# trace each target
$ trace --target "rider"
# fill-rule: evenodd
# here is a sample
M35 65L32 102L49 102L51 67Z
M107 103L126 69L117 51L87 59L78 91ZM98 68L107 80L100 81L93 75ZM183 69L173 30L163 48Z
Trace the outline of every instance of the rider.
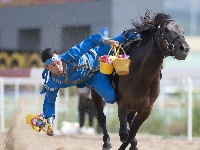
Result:
M101 34L95 34L90 36L85 39L80 43L71 48L67 51L60 55L58 55L56 51L50 48L46 48L42 53L41 58L45 66L42 76L45 80L43 88L40 92L41 94L46 93L44 100L43 109L43 113L49 124L53 125L53 121L55 117L55 103L58 91L61 88L65 88L73 86L77 86L78 88L87 87L94 89L101 97L105 99L106 102L112 104L116 102L116 94L106 74L102 74L99 70L99 56L106 55L109 51L111 47L118 47L120 43L124 42L127 40L135 40L140 38L140 35L134 32L125 31L112 39L103 37ZM47 134L52 136L53 134L49 129Z

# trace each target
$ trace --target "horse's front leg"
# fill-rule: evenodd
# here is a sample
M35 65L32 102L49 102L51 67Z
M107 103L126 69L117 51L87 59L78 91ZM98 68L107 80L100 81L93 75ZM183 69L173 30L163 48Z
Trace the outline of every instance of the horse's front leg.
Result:
M110 138L107 131L106 124L106 117L103 112L103 99L101 97L95 90L91 89L91 95L97 112L97 118L99 125L102 129L103 135L103 141L104 143L102 147L102 150L110 150L112 147L110 142Z
M120 127L119 132L120 140L121 142L125 142L127 141L129 134L128 136L127 121L127 115L126 110L127 110L125 106L123 105L124 106L119 105L118 108L118 115L120 123Z
M154 105L149 105L148 107L144 108L143 107L143 111L138 113L137 114L134 119L132 125L130 129L129 137L127 141L122 144L119 149L120 150L125 150L129 143L132 142L132 139L133 141L139 129L143 122L147 119L150 114L152 110L152 106ZM136 147L132 147L131 145L130 150L137 150L139 149L135 146Z
M137 111L131 111L127 116L127 120L129 125L129 129L130 129L134 120L134 119L136 112ZM137 145L137 140L135 136L131 141L131 143L130 141L131 147L130 146L129 150L138 150Z

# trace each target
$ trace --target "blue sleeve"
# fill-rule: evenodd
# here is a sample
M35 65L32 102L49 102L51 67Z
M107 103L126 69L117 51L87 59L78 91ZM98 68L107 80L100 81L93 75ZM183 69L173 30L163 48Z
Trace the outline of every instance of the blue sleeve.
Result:
M80 43L71 48L66 52L61 55L61 59L63 60L72 61L79 59L84 53L88 52L91 48L95 48L97 46L101 44L101 40L103 36L100 34L96 34L92 35L85 39Z
M45 118L47 117L51 117L51 116L55 117L55 104L58 91L59 90L53 91L48 91L47 89L43 105L43 114Z

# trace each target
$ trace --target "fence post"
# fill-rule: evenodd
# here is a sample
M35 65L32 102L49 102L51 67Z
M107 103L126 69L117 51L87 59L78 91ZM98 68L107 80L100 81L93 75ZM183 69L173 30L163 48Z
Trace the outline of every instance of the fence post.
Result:
M15 89L14 94L15 92L15 106L19 105L18 104L19 98L19 93L20 87L19 80L16 80L15 84L14 82Z
M64 91L65 92L64 95L64 99L66 102L66 110L68 113L69 109L69 88L65 88Z
M5 129L5 121L4 110L5 112L4 107L4 79L2 78L0 78L0 110L1 116L0 116L1 118L0 122L1 120L0 125L0 131L4 131Z
M59 130L58 129L58 118L59 120L58 112L59 104L60 100L59 102L60 96L60 91L58 91L56 100L55 105L55 115L54 128L54 133L57 134L58 134Z
M192 118L193 104L192 105L193 98L192 93L193 89L192 80L191 78L188 78L188 123L187 132L188 140L191 141L192 141L192 133L193 129L191 128L193 128L192 125L193 127L192 122Z

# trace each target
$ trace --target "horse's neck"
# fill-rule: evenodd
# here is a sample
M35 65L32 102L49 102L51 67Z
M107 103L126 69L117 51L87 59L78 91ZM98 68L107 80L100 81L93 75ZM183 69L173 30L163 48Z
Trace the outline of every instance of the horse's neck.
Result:
M146 75L148 75L150 78L151 74L153 76L155 76L155 75L160 69L162 65L163 61L163 57L159 55L156 49L157 48L154 43L153 40L151 40L143 46L143 57L141 61L140 67L139 67L141 72L140 73L145 76Z
M145 64L150 64L148 63L155 64L151 66L156 68L160 66L163 62L163 58L158 52L158 50L159 52L158 47L155 46L154 42L149 42L148 52L147 50L145 58L146 61L142 62Z

